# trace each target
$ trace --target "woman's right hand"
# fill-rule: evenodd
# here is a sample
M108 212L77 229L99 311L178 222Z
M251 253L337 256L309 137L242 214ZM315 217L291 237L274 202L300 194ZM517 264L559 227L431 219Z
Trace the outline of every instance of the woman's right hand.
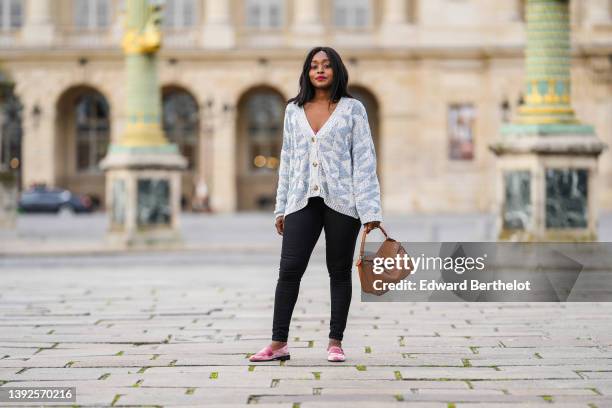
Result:
M275 225L278 233L279 235L283 235L284 227L284 216L278 216L275 221Z

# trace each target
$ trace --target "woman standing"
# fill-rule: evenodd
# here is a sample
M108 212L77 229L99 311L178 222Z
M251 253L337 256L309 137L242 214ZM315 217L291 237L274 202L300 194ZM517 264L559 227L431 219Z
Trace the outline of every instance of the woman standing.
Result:
M299 81L300 90L297 96L289 100L285 112L275 212L275 225L278 233L283 236L279 273L276 289L271 343L250 357L250 361L286 360L290 358L287 342L290 322L299 291L300 282L320 233L324 228L326 241L326 263L330 279L331 313L327 361L345 361L345 356L341 346L352 295L351 272L356 241L362 223L367 232L379 226L382 219L379 182L376 173L376 158L365 106L347 92L348 73L338 53L330 47L315 47L307 54Z

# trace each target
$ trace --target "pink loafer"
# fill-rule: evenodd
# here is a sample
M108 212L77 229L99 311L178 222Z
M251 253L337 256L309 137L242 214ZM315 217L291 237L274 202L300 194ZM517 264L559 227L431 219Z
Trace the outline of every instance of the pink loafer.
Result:
M265 347L249 358L250 362L254 362L269 361L278 360L282 361L290 359L290 355L287 343L284 346L277 350L273 350L269 345Z
M340 362L345 361L345 356L343 351L341 347L336 346L332 346L327 349L328 355L328 361L335 362Z

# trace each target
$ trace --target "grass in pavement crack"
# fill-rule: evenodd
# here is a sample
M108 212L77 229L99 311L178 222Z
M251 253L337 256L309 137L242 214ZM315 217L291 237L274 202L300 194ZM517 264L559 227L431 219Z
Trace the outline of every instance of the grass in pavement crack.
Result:
M590 390L597 395L604 395L596 388L586 388Z
M113 399L110 405L111 406L115 406L115 405L119 399L123 394L116 394Z

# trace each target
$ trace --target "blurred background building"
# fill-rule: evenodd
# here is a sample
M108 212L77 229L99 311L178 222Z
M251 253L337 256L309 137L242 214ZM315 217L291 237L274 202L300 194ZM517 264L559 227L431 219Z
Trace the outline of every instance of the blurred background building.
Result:
M196 207L208 198L213 211L270 210L274 204L285 101L296 94L303 59L310 46L328 45L338 49L350 73L350 92L366 105L379 159L379 171L385 211L397 213L453 213L486 212L494 210L495 157L488 147L503 123L510 121L523 100L525 29L524 0L165 0L164 44L160 54L159 78L162 85L163 125L169 139L178 144L189 165L182 175L184 208ZM0 0L0 127L0 166L16 170L22 188L41 183L89 195L98 203L104 203L104 174L98 166L110 142L120 135L124 126L124 65L120 42L123 31L124 2L120 0ZM570 4L572 33L572 103L578 117L593 124L601 141L612 145L612 0L572 0ZM599 191L597 209L612 210L612 152L606 150L599 159Z

